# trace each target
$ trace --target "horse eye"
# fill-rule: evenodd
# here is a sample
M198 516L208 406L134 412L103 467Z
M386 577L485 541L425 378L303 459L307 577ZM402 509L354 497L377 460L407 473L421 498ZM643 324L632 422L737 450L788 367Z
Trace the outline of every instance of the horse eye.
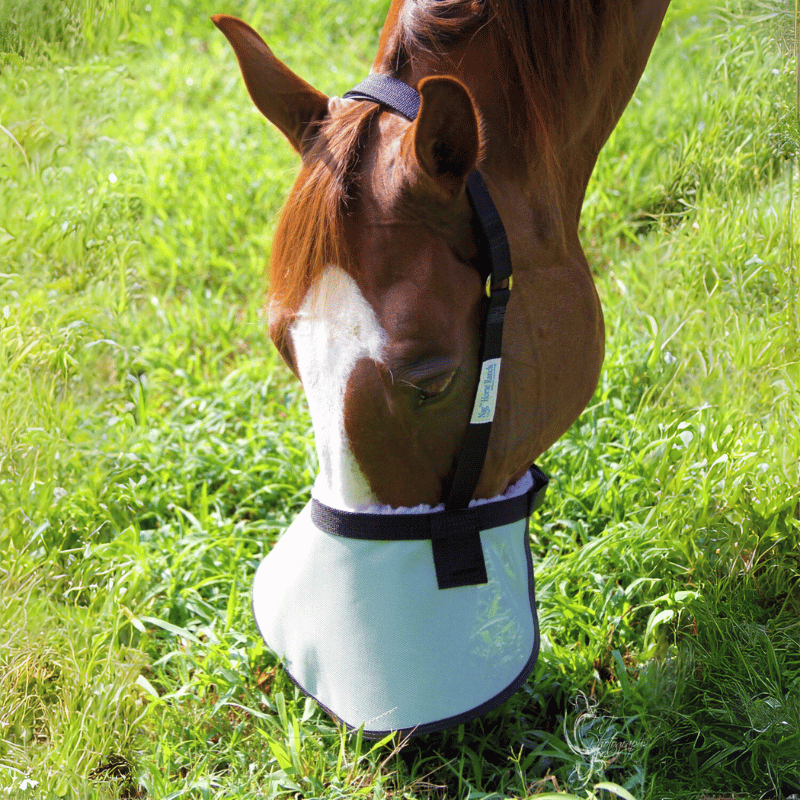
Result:
M419 391L420 403L425 403L444 394L452 386L457 370L446 372L422 383L422 385L418 386Z

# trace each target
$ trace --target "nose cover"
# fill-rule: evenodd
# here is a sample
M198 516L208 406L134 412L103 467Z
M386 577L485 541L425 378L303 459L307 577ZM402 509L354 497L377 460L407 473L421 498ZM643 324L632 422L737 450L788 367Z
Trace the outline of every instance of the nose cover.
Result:
M325 506L312 498L258 568L253 589L253 606L257 624L267 645L279 656L292 681L350 729L364 726L364 735L374 738L392 731L423 733L442 729L482 715L504 701L520 687L535 666L539 645L531 556L527 535L527 518L543 499L548 479L535 467L498 499L474 502L459 511L389 510L385 513L344 512ZM463 559L461 546L464 530L477 531L478 550Z

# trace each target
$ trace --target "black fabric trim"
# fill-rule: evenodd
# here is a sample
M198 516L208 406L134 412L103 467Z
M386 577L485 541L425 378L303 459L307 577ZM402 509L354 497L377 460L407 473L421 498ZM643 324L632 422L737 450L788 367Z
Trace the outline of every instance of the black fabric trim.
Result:
M312 497L311 518L315 525L325 533L348 538L381 541L414 540L458 536L473 530L487 530L524 519L543 502L549 479L535 464L530 470L534 482L532 488L525 494L513 498L491 502L468 508L417 514L387 514L344 511L327 506Z
M395 732L403 739L436 732L468 722L481 716L498 707L512 696L524 684L536 665L540 648L540 634L535 595L535 584L533 572L532 556L528 539L528 529L526 524L523 534L527 566L530 607L534 629L534 639L531 653L525 665L515 679L502 691L478 706L456 715L405 729L363 730L363 738L370 740L378 739ZM305 695L312 698L328 715L345 727L348 732L355 733L359 728L351 725L338 716L303 687L292 675L281 661L282 668L291 681ZM251 596L251 608L259 633L267 646L269 645L259 627Z

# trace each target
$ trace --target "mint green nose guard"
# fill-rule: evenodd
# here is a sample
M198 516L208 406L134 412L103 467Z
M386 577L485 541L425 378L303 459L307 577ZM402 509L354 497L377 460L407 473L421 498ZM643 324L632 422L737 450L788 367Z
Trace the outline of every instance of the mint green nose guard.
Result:
M484 714L504 701L520 687L535 666L539 645L531 556L527 534L527 517L543 499L548 479L535 467L501 498L472 504L467 510L479 527L480 552L485 571L485 582L474 583L473 564L468 564L461 584L440 588L434 556L434 542L448 538L437 520L451 512L369 514L338 511L311 500L256 570L252 604L257 624L266 644L279 656L292 681L349 728L364 727L364 735L374 738L392 731L425 733L455 725ZM442 573L452 581L462 567L457 558Z

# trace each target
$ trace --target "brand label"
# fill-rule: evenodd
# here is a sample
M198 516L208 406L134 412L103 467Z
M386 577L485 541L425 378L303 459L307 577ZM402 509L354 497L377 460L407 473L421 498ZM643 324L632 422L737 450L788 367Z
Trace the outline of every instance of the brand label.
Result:
M482 362L481 373L471 419L471 424L478 424L492 422L494 415L499 384L500 357Z

